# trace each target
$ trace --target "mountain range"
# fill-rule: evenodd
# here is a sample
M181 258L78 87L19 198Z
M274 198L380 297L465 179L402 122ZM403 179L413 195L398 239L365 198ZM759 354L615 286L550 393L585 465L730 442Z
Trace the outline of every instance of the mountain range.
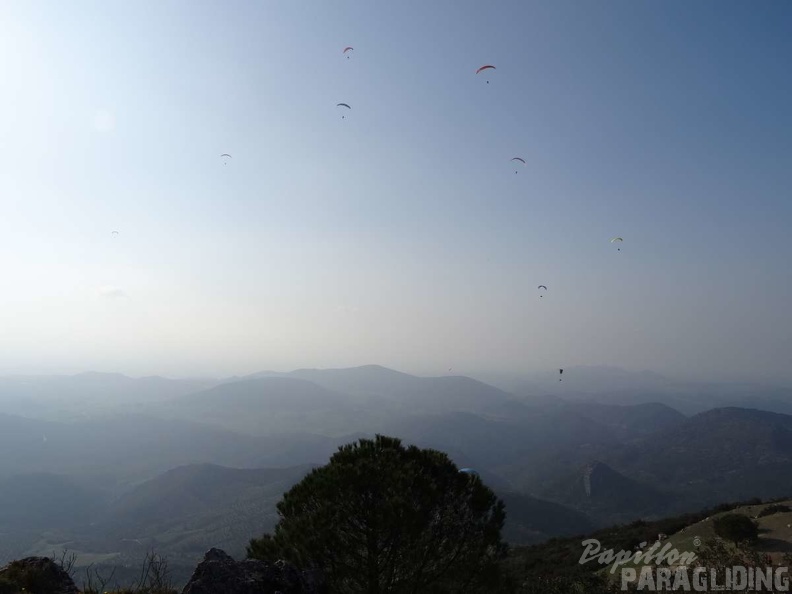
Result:
M0 377L0 542L0 560L66 548L79 551L82 563L134 565L150 546L191 567L206 548L219 545L239 555L248 539L274 526L277 499L314 465L324 464L340 445L380 433L448 453L459 466L471 466L507 503L506 537L516 543L533 543L555 536L582 533L596 527L693 510L728 500L785 496L792 492L792 417L792 395L784 388L682 384L651 373L636 374L599 368L569 368L562 383L549 376L509 391L463 376L422 378L373 365L350 369L263 372L244 377L209 380L134 379L114 374Z

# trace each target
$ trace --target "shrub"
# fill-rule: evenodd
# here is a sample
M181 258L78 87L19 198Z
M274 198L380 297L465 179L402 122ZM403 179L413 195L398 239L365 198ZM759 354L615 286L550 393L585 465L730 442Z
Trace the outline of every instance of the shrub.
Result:
M716 534L722 538L732 541L736 544L743 541L755 541L758 537L758 529L755 523L751 519L746 516L741 514L729 513L714 519L714 529Z
M792 511L792 508L786 505L780 504L775 504L767 507L763 509L758 513L758 517L763 517L780 513L784 513Z

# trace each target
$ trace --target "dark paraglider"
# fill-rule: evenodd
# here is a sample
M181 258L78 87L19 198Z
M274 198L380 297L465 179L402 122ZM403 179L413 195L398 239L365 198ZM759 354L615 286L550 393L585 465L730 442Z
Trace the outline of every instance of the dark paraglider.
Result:
M482 66L476 70L476 74L479 74L481 71L489 69L496 69L496 67L492 65L486 65ZM487 84L489 84L489 80L486 80Z
M350 110L351 110L351 108L348 104L344 103L339 103L338 102L337 107L344 107ZM346 116L342 115L342 119L345 119L345 117Z

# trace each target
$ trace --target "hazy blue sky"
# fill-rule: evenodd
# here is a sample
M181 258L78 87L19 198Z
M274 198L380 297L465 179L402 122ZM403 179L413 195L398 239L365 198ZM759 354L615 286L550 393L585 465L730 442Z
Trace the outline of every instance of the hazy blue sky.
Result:
M4 1L0 39L0 372L55 372L92 370L179 376L377 363L414 373L513 371L604 364L716 379L744 377L792 381L792 2L670 1L545 2L399 1L228 2L224 1L34 2ZM620 252L608 241L617 234L625 239ZM514 155L528 161L515 176ZM474 75L487 62L498 70ZM353 106L343 120L339 101ZM540 300L538 284L550 287ZM355 47L348 61L341 49Z

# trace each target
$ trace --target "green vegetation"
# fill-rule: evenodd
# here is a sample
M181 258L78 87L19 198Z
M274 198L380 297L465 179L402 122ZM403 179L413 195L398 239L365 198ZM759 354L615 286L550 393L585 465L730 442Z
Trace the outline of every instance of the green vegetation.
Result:
M763 509L758 513L757 517L761 518L766 516L773 515L781 513L786 513L792 511L792 508L786 505L780 504L775 504L767 507Z
M0 577L0 594L46 594L65 591L75 579L75 569L76 555L64 551L58 561L48 557L31 558L14 561L4 568ZM113 574L106 576L92 566L86 567L80 594L178 594L171 582L167 559L153 552L149 552L142 566L139 578L133 587L121 588L109 586L113 579Z
M406 449L398 439L378 435L374 440L363 439L340 448L327 465L313 471L287 493L278 505L279 521L273 534L251 540L248 550L249 557L270 561L285 559L304 569L321 569L326 575L330 592L364 591L369 592L417 591L426 592L494 592L500 582L500 561L508 551L500 535L505 517L504 504L476 477L461 473L443 452L411 446Z
M756 524L749 518L741 514L727 514L714 519L714 529L716 534L720 537L731 541L736 544L745 541L755 541L758 537L758 529Z
M7 566L0 577L0 594L17 594L25 592L36 594L56 591L61 579L61 572L57 564L43 563L32 566L21 560L13 562Z
M761 504L760 500L753 499L745 502L726 503L697 512L651 521L640 520L599 530L589 534L563 538L555 538L541 544L524 547L513 547L504 563L504 568L510 579L517 583L542 583L542 579L554 587L565 584L571 588L577 583L584 584L591 575L601 570L602 566L594 562L579 564L583 549L581 542L587 538L596 539L601 543L602 549L624 550L631 551L642 543L654 543L660 534L671 535L691 525L717 514L730 511L742 506Z

